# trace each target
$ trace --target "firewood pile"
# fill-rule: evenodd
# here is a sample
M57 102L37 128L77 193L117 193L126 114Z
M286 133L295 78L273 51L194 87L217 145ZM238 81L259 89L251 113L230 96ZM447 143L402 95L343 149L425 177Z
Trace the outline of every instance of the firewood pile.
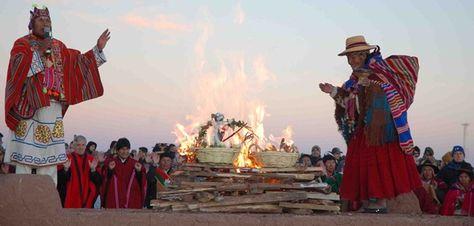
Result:
M166 189L157 193L157 199L151 201L151 206L158 211L202 212L211 213L215 212L230 213L282 213L311 214L324 211L335 212L340 212L339 194L329 193L327 184L319 181L323 173L320 167L297 168L299 167L281 168L244 168L236 169L231 166L220 166L197 163L186 163L174 173L172 182Z

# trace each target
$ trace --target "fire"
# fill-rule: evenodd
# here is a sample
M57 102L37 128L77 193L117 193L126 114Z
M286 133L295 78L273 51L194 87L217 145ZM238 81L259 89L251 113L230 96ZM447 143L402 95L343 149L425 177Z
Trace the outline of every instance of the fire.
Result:
M202 32L195 45L196 66L194 79L190 79L191 86L189 91L195 102L195 110L192 115L187 115L186 119L190 121L189 126L177 123L173 133L176 137L176 141L179 145L179 154L187 157L188 161L194 159L196 150L201 144L197 143L201 123L208 122L210 113L221 112L228 118L233 118L240 120L248 119L248 128L243 128L226 142L226 146L240 148L240 152L234 164L235 167L249 167L256 168L260 167L253 157L254 153L266 150L269 146L276 147L277 151L282 149L282 143L288 146L293 146L291 126L285 129L282 136L276 138L271 135L267 138L265 132L263 121L266 115L264 104L254 97L258 96L258 92L270 81L275 79L275 75L267 68L264 58L258 55L251 61L244 58L241 54L234 55L217 56L220 66L211 65L206 58L206 45L213 32L211 23L207 22L198 25ZM209 145L211 131L209 129L206 140ZM236 132L229 129L225 136ZM284 141L280 142L283 137Z

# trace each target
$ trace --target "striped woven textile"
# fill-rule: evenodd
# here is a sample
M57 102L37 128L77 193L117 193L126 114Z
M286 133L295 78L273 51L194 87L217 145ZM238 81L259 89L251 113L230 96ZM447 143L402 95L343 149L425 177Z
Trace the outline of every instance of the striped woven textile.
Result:
M396 55L379 61L374 61L369 64L369 68L371 68L376 78L373 82L381 85L386 95L391 111L394 122L398 133L400 146L405 153L412 154L414 145L407 119L407 111L413 102L418 75L419 67L418 60L416 57Z

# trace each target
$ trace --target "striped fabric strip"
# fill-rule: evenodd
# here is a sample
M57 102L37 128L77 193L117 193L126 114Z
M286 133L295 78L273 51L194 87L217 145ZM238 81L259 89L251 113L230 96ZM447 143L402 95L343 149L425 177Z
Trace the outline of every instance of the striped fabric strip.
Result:
M404 56L391 56L382 61L372 62L369 66L377 77L379 81L374 81L382 87L387 97L387 99L391 109L393 120L395 124L399 138L399 142L400 146L405 153L412 154L414 145L407 119L407 111L413 102L416 86L419 67L418 60L416 57Z

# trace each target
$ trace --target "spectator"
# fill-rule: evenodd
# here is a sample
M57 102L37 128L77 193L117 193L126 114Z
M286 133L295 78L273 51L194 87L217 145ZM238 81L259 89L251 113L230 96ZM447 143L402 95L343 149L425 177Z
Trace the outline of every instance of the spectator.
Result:
M103 188L101 200L103 201L102 205L106 208L124 208L139 209L143 208L146 189L146 179L145 170L142 164L130 157L130 141L126 138L121 138L116 143L117 157L111 157L106 160L103 175Z
M450 187L455 183L457 182L458 176L457 178L458 172L458 170L462 168L464 169L468 168L472 168L471 164L468 163L464 161L465 157L465 153L463 147L459 146L454 146L450 156L454 159L450 162L438 173L437 178L441 179L442 180Z
M423 157L418 159L417 165L421 165L422 164L428 160L429 161L439 169L441 165L441 161L435 159L434 154L434 150L430 147L426 147L423 154Z
M160 155L155 151L152 158L154 164L150 166L150 170L147 174L147 180L148 184L147 189L147 195L145 201L145 206L150 209L150 201L156 198L157 192L163 191L167 189L167 187L171 182L172 167L172 163L174 156L171 152L165 152Z
M101 183L101 176L97 171L98 159L89 154L86 150L86 137L79 135L74 137L73 146L74 152L67 155L68 159L66 163L58 166L58 178L61 182L61 186L58 185L59 190L64 184L65 191L59 191L64 196L63 201L63 206L66 208L92 208Z
M149 150L145 147L139 147L138 152L138 158L140 163L145 164L146 162L146 158L148 151Z
M342 154L342 152L338 147L334 147L331 151L331 155L333 155L336 160L336 172L342 173L344 166L345 162L345 158Z
M311 156L307 154L301 154L299 161L300 164L304 167L311 167L312 165L311 160Z
M331 190L331 192L334 192L339 194L339 188L341 184L342 178L342 174L338 172L336 172L336 159L331 155L326 155L323 157L323 161L326 169L326 174L322 177L322 181L326 183L330 186Z
M117 140L116 142L115 140L110 143L109 150L106 151L105 156L106 158L111 157L116 157L117 155L116 150L116 146Z
M321 149L318 145L314 145L311 149L311 159L312 165L316 165L317 161L321 159Z
M413 149L413 156L416 163L418 166L419 161L418 163L418 159L420 155L421 150L420 149L418 146L415 146Z
M441 170L452 161L452 158L451 151L447 152L443 155L441 162L440 170Z
M91 141L90 141L87 143L86 150L89 155L91 155L96 151L97 145L95 142Z
M440 214L449 216L454 215L463 215L474 216L474 191L473 174L472 167L468 167L465 165L458 169L458 180L452 187L447 194L444 201Z
M430 196L437 204L441 204L441 200L442 202L444 200L444 196L447 191L448 187L446 183L443 181L435 177L435 176L438 172L438 167L428 160L425 161L425 162L421 164L418 168L422 182L423 187Z

